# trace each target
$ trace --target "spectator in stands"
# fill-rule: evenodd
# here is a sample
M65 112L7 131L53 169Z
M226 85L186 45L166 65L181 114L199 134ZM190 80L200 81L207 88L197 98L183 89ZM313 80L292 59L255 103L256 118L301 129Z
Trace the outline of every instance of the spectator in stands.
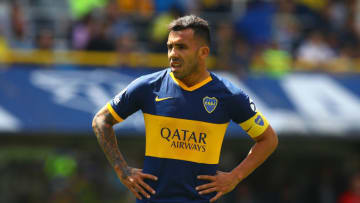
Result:
M346 1L335 0L332 0L328 1L327 5L322 12L326 15L330 24L332 30L339 32L343 31L342 30L346 29L346 20L348 19L350 12L350 7L346 5Z
M336 56L334 51L325 40L322 32L314 30L310 33L300 46L296 54L296 67L302 69L312 70L316 70L327 69L328 62L332 60Z
M172 9L177 8L177 9L183 11L185 8L186 10L186 0L165 0L167 1L161 0L153 0L154 2L155 9L156 13L163 14L161 13L171 12Z
M263 56L263 54L266 49L266 45L264 45L258 44L252 48L252 52L249 65L249 69L251 73L256 73L254 74L260 73L264 73L265 71L265 64Z
M327 4L328 0L315 0L317 1L311 0L299 0L300 3L305 5L311 9L316 11L320 11L325 8L326 4Z
M353 4L352 9L352 13L354 16L354 24L358 37L360 37L360 2L358 1L352 1Z
M13 48L28 49L32 48L31 43L31 41L27 35L27 25L28 25L25 21L24 10L20 3L17 1L11 1L11 7L10 14L11 18L10 19L11 23L11 27L10 46Z
M295 10L296 4L291 0L279 0L278 2L276 15L275 14L272 26L273 34L273 38L277 43L279 45L280 49L285 50L291 53L294 49L296 44L299 39L301 34L299 30L300 25L295 15Z
M148 18L152 16L154 12L154 0L118 0L114 1L114 0L112 2L117 4L117 6L115 6L111 9L117 9L119 12L124 13L129 15L133 15L137 17L146 18ZM165 1L162 2L169 2L169 0Z
M339 40L346 46L347 45L351 47L353 57L360 57L359 49L360 47L360 37L358 29L356 28L356 24L355 15L353 14L349 14L348 18L346 20L344 28L341 32L338 33Z
M300 2L298 1L293 1L296 2L296 6L294 11L299 23L302 30L301 29L301 34L305 34L303 33L308 31L316 29L327 29L329 25L328 21L321 13L326 4L322 4L316 5L315 6L316 2L309 2L314 0L301 0ZM323 0L319 0L322 1L323 3ZM319 8L314 8L317 7Z
M82 18L81 20L74 25L72 32L72 48L75 49L85 49L90 39L90 29L93 25L95 23L91 13Z
M124 42L122 38L130 33L138 34L133 40L143 48L155 52L162 52L167 50L165 44L167 33L166 24L171 20L185 13L198 13L209 16L211 23L216 24L220 21L218 34L223 35L228 35L224 24L233 24L237 35L245 36L246 41L242 40L243 44L249 44L248 51L242 54L249 55L248 59L255 59L257 65L262 59L263 55L260 47L265 44L276 42L281 50L285 51L294 58L298 69L338 72L343 71L351 71L360 66L356 65L356 58L360 57L360 16L360 1L352 0L321 0L317 1L311 0L277 0L273 1L259 0L253 0L241 4L244 15L230 15L231 11L236 9L230 0L199 0L195 1L189 0L109 0L105 7L97 7L80 21L73 24L69 44L72 49L83 50L111 51L117 50L115 41ZM27 10L32 10L33 5L21 4L19 0L1 2L0 7L0 24L2 25L7 46L11 48L29 49L33 48L37 30L32 28L40 19ZM230 40L226 38L219 38L219 47L213 47L218 50L219 56L216 67L223 68L234 67L236 71L244 69L235 66L239 62L244 66L248 60L238 55L235 44L227 45ZM67 36L62 35L59 26L52 32L55 37L52 42L62 42ZM323 31L327 34L320 37L307 37L309 32L314 29ZM37 9L42 13L45 6L40 6L44 3L39 1ZM46 22L54 16L50 16L40 20ZM239 51L244 47L239 43ZM323 43L313 43L319 40ZM154 23L149 25L149 21ZM229 52L233 54L225 55Z
M150 37L151 43L151 47L152 51L157 52L167 52L167 48L165 45L167 40L168 34L168 30L167 25L173 20L178 17L182 15L182 11L177 7L175 6L170 9L170 10L159 15L154 18L153 23L151 26L150 31L151 39Z
M109 23L101 21L96 21L96 23L92 24L91 28L90 29L90 39L86 47L86 50L91 51L113 51L115 50L115 46L112 39L110 38L109 33Z
M233 51L231 60L232 66L231 64L232 69L235 73L237 75L241 77L245 76L249 71L249 67L251 55L251 51L249 46L246 40L241 37L237 36L235 38L235 43L234 41L235 46L234 51Z
M38 65L38 66L45 67L51 67L54 62L56 55L52 52L54 47L54 38L53 33L50 29L43 28L38 31L38 32L35 37L34 44L34 48L36 49L32 52L36 55L36 60L38 60L42 62L43 63Z
M134 33L129 33L123 34L119 36L118 37L116 40L116 51L117 53L118 63L120 66L123 65L128 65L128 67L131 63L131 59L130 54L134 53L139 53L139 50L137 44L136 38ZM140 62L141 58L140 56L138 59L137 57L137 62Z
M353 57L354 50L353 49L351 45L349 45L347 44L342 47L339 48L339 55L329 62L329 67L328 71L334 73L344 72L348 72L355 71L356 64L355 63L355 57Z
M35 46L37 49L44 50L52 50L54 45L54 39L53 32L51 30L47 29L41 29L36 36L35 42Z
M132 35L136 33L134 26L133 28L133 23L131 23L131 19L129 15L123 12L123 9L119 9L118 6L118 2L120 1L110 1L105 10L105 19L106 21L109 25L109 36L112 40L117 41L117 39L122 37L123 36L128 35Z
M291 61L291 56L287 51L283 50L281 50L276 42L273 42L267 45L259 46L254 55L253 60L251 66L251 72L257 74L266 74L273 77L280 77L287 73L291 70L292 60Z
M360 203L360 172L359 172L352 176L350 180L349 189L343 193L341 195L338 201L338 203Z
M238 19L235 20L236 32L245 36L249 41L251 45L267 43L271 41L272 33L272 24L274 15L276 10L273 2L266 2L262 0L256 0L252 1L249 1L246 13Z
M211 0L200 0L201 7L203 11L208 12L230 12L231 10L231 0L219 0L215 1Z
M218 23L218 25L216 31L216 40L214 40L216 44L215 52L216 56L216 67L222 69L226 70L230 70L232 68L231 65L231 59L232 53L234 49L234 31L232 23L228 20L224 20L224 21Z
M265 74L266 72L269 76L276 77L280 77L286 74L291 70L292 62L291 56L287 51L280 49L278 44L276 42L272 42L263 53L263 59L265 67Z

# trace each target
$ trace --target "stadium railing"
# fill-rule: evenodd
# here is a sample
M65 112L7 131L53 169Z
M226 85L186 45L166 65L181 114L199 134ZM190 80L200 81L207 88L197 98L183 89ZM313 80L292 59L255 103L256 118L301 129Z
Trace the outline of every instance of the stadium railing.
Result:
M125 64L128 67L145 67L160 68L167 67L169 63L168 62L167 55L162 53L139 53L135 52L123 54L116 52L107 52L85 51L66 51L56 50L52 51L32 50L8 49L0 55L0 63L9 65L18 64L52 65L58 64L59 65L65 65L70 64L82 66L95 66L114 67L118 67ZM215 58L211 55L208 59L207 64L209 68L214 68L215 64Z

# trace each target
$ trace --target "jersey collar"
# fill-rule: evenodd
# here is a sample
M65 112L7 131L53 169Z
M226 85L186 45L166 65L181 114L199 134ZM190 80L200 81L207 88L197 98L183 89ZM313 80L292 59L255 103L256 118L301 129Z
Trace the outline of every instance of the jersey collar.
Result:
M173 72L171 72L169 73L174 82L178 85L183 89L187 91L193 91L197 89L198 89L211 81L212 81L212 78L210 74L205 80L204 80L190 87L189 87L185 84L179 80L175 78L175 75L174 77Z

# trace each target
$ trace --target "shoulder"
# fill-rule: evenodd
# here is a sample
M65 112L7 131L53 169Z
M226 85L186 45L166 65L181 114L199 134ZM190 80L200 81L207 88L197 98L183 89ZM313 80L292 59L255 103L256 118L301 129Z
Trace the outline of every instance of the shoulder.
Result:
M241 89L235 85L229 80L225 78L220 76L217 74L212 72L211 75L215 85L228 96L230 97L234 96L238 96L246 98L248 98L247 94Z
M153 84L157 82L158 81L162 81L162 78L166 76L168 70L166 69L164 70L159 71L149 74L143 75L139 77L134 80L125 88L120 92L113 98L113 102L114 106L118 105L121 101L121 104L135 104L139 106L141 106L142 101L148 96L150 96L153 91Z
M144 75L141 76L134 80L133 82L141 84L151 84L162 79L167 76L168 70L169 69L163 69L165 70L156 71L156 72Z
M137 78L129 84L128 88L133 89L149 87L158 82L158 81L162 81L163 78L167 76L168 69L165 69L163 70L141 76Z

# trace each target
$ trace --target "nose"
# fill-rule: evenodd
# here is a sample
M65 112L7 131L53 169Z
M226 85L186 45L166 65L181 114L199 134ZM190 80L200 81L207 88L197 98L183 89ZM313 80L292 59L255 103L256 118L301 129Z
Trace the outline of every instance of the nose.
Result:
M169 48L168 55L169 59L175 57L175 59L178 55L177 52L175 48L171 48L170 50Z

